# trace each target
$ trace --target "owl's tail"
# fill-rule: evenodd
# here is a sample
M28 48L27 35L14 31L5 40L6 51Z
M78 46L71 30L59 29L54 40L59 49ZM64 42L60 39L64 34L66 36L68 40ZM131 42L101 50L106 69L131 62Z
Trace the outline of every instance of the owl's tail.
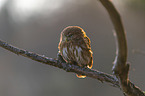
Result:
M80 76L80 74L76 74L77 77L80 78L85 78L86 76L81 74ZM88 65L87 68L91 69L92 67L92 65Z
M90 62L86 67L90 69L91 69L93 65L93 57L92 56ZM80 78L85 78L86 76L81 74L80 76L80 74L76 74L77 77Z
M80 78L85 78L87 76L83 75L76 74L77 77Z

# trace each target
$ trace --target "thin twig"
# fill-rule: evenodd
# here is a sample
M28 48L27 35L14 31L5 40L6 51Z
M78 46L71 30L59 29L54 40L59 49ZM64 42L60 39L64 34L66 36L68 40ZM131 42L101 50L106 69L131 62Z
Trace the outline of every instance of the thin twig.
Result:
M116 55L113 68L112 68L114 73L119 80L120 85L122 89L125 94L125 95L130 96L145 96L145 95L142 90L141 90L130 81L128 77L129 68L129 64L127 62L126 64L127 58L127 44L126 37L123 26L120 15L119 14L114 6L111 1L112 0L100 0L100 1L106 9L109 14L110 17L115 29L116 35L115 34L116 40Z
M145 51L144 51L137 49L133 49L132 52L134 54L139 54L145 56Z

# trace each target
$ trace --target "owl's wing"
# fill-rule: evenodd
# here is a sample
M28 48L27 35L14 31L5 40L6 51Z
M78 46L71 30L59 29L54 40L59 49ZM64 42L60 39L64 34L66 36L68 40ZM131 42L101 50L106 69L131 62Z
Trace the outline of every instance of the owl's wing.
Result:
M91 49L91 47L90 43L91 43L90 39L86 36L85 38L84 36L84 40L88 48Z

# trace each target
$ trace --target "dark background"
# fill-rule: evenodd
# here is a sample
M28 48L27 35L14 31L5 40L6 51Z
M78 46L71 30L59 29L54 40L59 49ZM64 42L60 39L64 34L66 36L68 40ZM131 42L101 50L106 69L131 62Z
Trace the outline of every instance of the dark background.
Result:
M113 27L108 14L104 8L98 0L0 0L0 39L4 40L12 45L50 57L55 59L58 50L57 46L58 46L60 36L60 32L67 26L72 25L76 25L82 27L90 38L92 42L91 43L94 59L94 64L93 68L110 74L112 73L111 69L112 67L115 55L115 40L113 34ZM118 89L113 87L106 83L102 83L97 80L91 78L79 79L76 77L74 73L68 73L63 70L47 65L42 64L24 57L14 54L0 47L0 96L123 96L122 92ZM133 82L143 90L145 90L145 69L145 5L145 0L112 0L118 11L120 12L124 26L126 31L128 46L128 61L131 62L131 66L129 76L131 81Z

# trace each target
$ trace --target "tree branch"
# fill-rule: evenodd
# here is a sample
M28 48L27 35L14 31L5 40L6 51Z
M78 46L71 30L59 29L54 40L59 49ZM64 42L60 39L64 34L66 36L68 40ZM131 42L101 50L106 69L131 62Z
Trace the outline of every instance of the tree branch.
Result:
M115 59L113 68L112 68L114 73L119 80L120 85L122 89L125 94L125 95L130 96L145 96L145 94L136 86L129 80L128 75L129 69L129 65L130 64L126 63L127 59L127 46L126 37L122 23L121 18L119 14L114 6L111 2L111 0L100 0L100 1L106 9L108 12L115 29L116 35L115 33L116 41L116 57Z
M22 55L23 56L31 59L35 61L41 62L41 63L57 67L64 70L68 72L71 72L79 74L83 74L87 76L87 77L91 77L92 78L97 79L102 82L107 82L111 84L115 87L116 87L120 88L119 83L117 78L116 78L112 75L107 74L103 72L99 72L101 71L86 68L82 68L76 65L74 65L62 62L59 62L59 60L51 58L45 57L44 55L40 55L36 53L30 52L23 49L18 48L11 45L1 40L0 41L0 46L7 50L12 52L18 55Z

